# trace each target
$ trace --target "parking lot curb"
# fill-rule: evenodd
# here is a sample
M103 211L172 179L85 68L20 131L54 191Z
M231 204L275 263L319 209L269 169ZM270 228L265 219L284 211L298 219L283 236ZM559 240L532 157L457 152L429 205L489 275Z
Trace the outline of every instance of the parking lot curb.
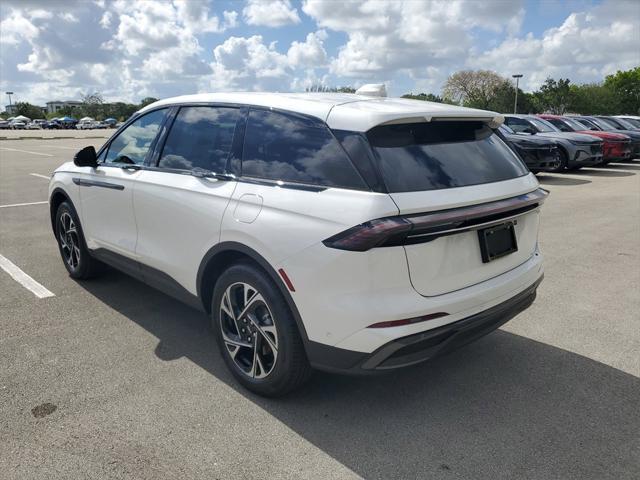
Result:
M106 139L110 137L106 136L80 136L82 137L75 136L71 137L65 136L41 137L27 136L29 137L12 137L0 136L0 140L41 140L74 139L98 139L102 138Z

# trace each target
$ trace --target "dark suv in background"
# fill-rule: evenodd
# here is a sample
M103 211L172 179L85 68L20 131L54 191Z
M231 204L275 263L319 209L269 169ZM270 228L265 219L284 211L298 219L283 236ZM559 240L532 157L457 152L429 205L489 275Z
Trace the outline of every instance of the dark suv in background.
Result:
M560 170L565 169L576 170L585 166L591 166L601 164L603 160L603 142L593 136L575 133L563 132L550 123L538 117L526 115L505 115L505 124L517 133L522 134L539 135L548 138L554 139L557 143L559 148L561 160L561 166Z

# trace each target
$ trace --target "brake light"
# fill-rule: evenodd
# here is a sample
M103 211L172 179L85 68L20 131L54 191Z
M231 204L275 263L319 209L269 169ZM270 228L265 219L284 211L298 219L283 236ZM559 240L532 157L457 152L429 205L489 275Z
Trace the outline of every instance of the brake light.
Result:
M432 314L406 319L391 321L385 321L376 323L369 326L366 328L386 328L407 325L421 322L443 317L448 315L448 313L442 312L438 312Z
M402 217L390 217L370 221L356 226L342 232L327 239L323 242L327 247L353 251L365 251L380 246L394 236L403 238L412 228L412 223L408 220Z
M402 245L432 241L438 237L476 229L514 217L535 209L541 205L548 195L547 191L540 188L532 192L515 197L497 201L440 211L414 215L389 217L372 220L348 229L322 241L327 247L351 251L363 252L377 247Z

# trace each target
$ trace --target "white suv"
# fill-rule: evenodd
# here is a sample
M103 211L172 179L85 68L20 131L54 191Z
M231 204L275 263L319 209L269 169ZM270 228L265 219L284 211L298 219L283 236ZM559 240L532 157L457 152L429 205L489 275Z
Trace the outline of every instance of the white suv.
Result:
M280 395L300 385L314 368L340 372L371 372L411 365L439 355L492 331L531 304L544 271L537 241L540 207L547 194L526 167L495 133L503 118L496 113L419 101L350 94L294 94L228 93L185 96L155 102L138 112L97 152L89 146L56 170L50 184L51 221L65 266L74 279L93 276L105 262L208 313L224 360L240 384L262 395Z

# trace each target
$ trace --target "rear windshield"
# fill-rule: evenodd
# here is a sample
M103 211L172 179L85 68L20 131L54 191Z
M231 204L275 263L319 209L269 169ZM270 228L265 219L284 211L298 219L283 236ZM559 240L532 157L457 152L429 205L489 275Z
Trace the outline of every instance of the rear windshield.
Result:
M381 173L390 192L409 192L460 187L502 181L526 175L528 171L526 167L520 160L490 128L481 122L464 122L453 121L379 126L366 133L370 143L376 154Z

